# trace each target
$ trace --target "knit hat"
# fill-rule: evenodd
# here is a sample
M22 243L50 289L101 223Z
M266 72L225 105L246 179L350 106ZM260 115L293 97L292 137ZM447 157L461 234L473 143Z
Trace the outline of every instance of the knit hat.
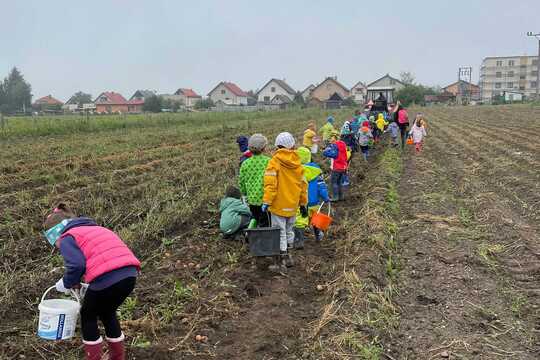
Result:
M228 186L226 190L225 195L227 197L233 198L240 199L242 195L239 189L233 186Z
M305 164L311 162L311 151L306 147L302 147L304 146L297 148L297 153L299 156L301 164Z
M287 149L292 149L295 145L295 140L292 134L291 134L287 132L282 132L276 137L275 144L276 147L281 146Z
M335 119L334 118L333 116L328 116L327 121L327 122L332 123L333 123Z
M363 121L362 124L363 127L369 127L369 125L370 125L368 121Z
M258 134L254 134L249 138L248 145L249 149L252 151L258 152L262 152L265 148L267 145L268 141L266 137L261 134L257 133Z
M239 146L240 151L243 152L247 151L248 149L248 138L245 136L241 136L237 137L236 141Z

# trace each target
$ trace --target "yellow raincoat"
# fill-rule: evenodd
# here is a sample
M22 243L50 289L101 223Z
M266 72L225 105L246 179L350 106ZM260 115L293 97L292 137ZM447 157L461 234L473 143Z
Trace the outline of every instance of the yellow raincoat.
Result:
M268 204L270 212L276 215L284 217L294 217L299 206L305 206L307 203L307 183L304 177L304 171L298 155L295 150L283 149L278 149L268 164L264 177L264 190L263 203Z
M376 121L376 125L379 130L384 131L385 126L389 124L388 123L384 118L383 114L381 114L379 113Z

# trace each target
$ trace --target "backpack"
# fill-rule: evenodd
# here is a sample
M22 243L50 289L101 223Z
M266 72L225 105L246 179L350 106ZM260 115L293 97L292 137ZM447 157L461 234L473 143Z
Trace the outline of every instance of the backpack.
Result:
M398 123L401 124L408 124L409 120L408 119L408 115L407 110L403 109L402 109L398 111Z

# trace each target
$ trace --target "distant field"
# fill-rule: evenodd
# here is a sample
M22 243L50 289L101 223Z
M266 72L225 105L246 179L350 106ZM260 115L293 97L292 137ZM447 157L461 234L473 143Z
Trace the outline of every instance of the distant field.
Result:
M79 339L55 344L37 339L37 305L42 292L62 276L62 258L52 251L39 231L42 218L59 199L73 203L78 211L117 231L144 263L135 292L120 310L130 347L129 359L431 359L446 351L452 358L489 359L501 358L538 359L539 349L540 297L539 263L540 259L540 108L528 106L423 108L429 122L424 154L418 156L389 147L386 140L375 149L367 165L358 155L353 161L348 202L336 205L335 223L321 244L315 244L309 236L305 251L294 253L298 264L284 277L275 277L257 267L243 246L220 239L217 207L225 187L236 182L239 154L235 140L238 135L262 132L272 142L277 132L292 131L298 140L309 119L316 119L320 127L330 112L318 110L265 113L210 113L125 116L21 119L10 118L0 137L0 275L0 358L79 359L82 353ZM339 127L353 110L334 112ZM208 335L208 343L196 343L195 334Z

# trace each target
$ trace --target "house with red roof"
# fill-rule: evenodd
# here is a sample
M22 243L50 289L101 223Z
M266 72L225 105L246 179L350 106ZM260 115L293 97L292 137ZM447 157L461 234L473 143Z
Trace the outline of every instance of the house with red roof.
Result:
M141 113L143 112L143 108L145 101L145 99L151 96L153 96L156 94L152 91L148 90L137 90L128 101L128 112L131 113Z
M224 82L222 81L211 91L208 93L208 97L215 103L220 101L227 105L248 105L248 94L235 84L231 82Z
M95 111L99 114L124 113L127 113L129 110L128 106L128 102L121 94L114 92L110 91L101 93L94 101L96 107Z
M182 101L185 106L189 108L194 107L195 103L202 99L202 97L196 93L193 89L184 88L180 88L174 93L175 97L176 95L180 101Z
M55 98L51 95L47 95L38 99L32 104L32 108L36 111L41 112L57 112L61 110L63 104L64 103L59 100Z
M58 105L62 106L63 104L63 102L59 100L58 100L51 95L47 95L38 99L34 102L34 104L39 105Z

